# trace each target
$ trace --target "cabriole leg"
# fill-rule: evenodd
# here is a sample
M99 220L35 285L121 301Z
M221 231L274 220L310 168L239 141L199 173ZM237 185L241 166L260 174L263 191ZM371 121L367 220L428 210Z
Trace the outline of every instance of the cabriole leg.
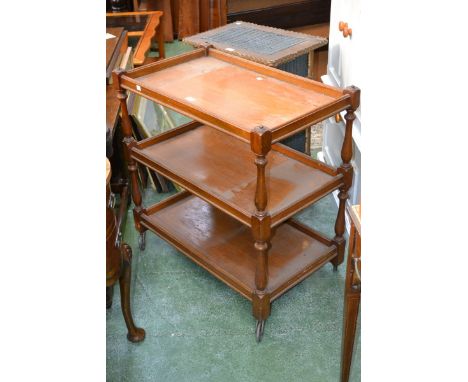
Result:
M132 254L131 249L125 242L121 246L121 251L123 259L123 266L121 276L119 280L121 299L121 308L128 331L127 337L130 342L138 342L143 341L145 337L145 333L144 329L136 327L133 321L131 310L130 297L131 269L131 260Z

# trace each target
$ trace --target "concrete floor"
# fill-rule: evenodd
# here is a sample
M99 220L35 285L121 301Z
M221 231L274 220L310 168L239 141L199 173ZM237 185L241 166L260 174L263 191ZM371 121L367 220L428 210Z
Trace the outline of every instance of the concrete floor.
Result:
M251 303L192 262L170 245L148 231L146 250L142 252L138 249L136 232L133 226L132 214L129 209L124 239L133 248L132 301L133 314L136 324L146 330L146 339L140 345L127 342L125 325L120 309L120 294L116 286L113 307L106 312L107 330L107 381L256 381L283 381L338 382L339 375L344 278L344 265L335 273L328 264L274 302L271 315L266 324L264 338L260 344L256 343L254 333L255 321L251 313ZM332 237L337 208L332 197L328 196L298 215L301 221ZM356 339L356 347L350 381L360 381L360 325ZM171 194L157 194L149 189L145 191L144 204L149 206ZM168 43L167 52L177 52L185 48Z

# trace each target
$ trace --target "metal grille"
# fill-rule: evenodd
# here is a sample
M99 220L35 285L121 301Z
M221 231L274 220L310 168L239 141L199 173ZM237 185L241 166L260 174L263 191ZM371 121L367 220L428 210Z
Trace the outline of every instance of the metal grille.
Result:
M306 38L287 36L283 35L256 29L243 24L237 25L231 25L231 28L222 30L205 39L207 43L215 43L230 44L237 49L242 49L249 50L256 53L266 55L271 55L307 40Z

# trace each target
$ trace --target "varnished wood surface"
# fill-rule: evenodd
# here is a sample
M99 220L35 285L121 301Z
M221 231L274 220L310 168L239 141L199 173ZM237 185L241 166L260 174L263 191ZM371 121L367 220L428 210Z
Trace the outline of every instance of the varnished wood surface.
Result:
M183 193L161 203L163 208L153 207L150 215L142 214L142 224L151 229L170 242L200 265L249 299L251 299L255 288L256 252L251 230L199 198L188 193ZM328 246L285 222L273 231L272 245L268 255L268 271L269 281L267 289L273 300L331 259L336 253L336 247L332 245Z
M170 97L204 110L249 132L259 124L271 129L276 128L288 121L296 119L308 111L312 111L334 100L332 97L299 87L211 57L204 57L138 78L149 89L162 92Z
M117 28L106 28L106 32L115 36L117 37L113 38L110 38L106 40L106 68L108 68L115 51L118 43L124 31L124 28L120 27L115 27Z
M210 48L201 48L190 52L125 72L120 81L122 87L168 107L198 121L223 130L249 142L251 132L261 123L272 132L272 139L274 143L328 117L332 116L350 106L350 96L344 90L260 64Z
M106 88L106 126L110 129L112 136L118 119L120 107L120 103L116 96L117 94L115 90L111 85L107 85Z
M254 163L255 157L248 144L216 129L206 126L201 126L174 136L176 130L167 135L171 138L152 145L145 142L142 149L132 148L132 155L136 160L148 165L187 189L208 200L226 212L233 214L229 207L241 214L234 216L246 224L250 224L251 218L256 213L255 194L257 182L257 170ZM269 197L267 208L272 218L272 224L275 225L305 206L300 201L316 195L316 199L328 193L330 188L338 188L341 183L341 175L333 174L332 169L321 166L310 159L301 157L301 162L285 154L295 155L294 151L285 149L282 145L277 145L280 151L275 150L275 145L268 156L268 162L266 168L266 185Z

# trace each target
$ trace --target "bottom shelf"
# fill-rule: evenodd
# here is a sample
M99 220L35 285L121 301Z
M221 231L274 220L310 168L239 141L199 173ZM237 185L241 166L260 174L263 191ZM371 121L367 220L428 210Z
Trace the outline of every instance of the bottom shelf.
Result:
M151 230L172 244L195 262L250 300L255 289L255 275L256 253L251 229L197 197L187 192L182 192L155 205L146 209L142 217L142 225ZM287 221L273 229L268 261L268 284L267 291L271 296L271 302L336 256L336 246L331 242L312 230L293 221Z

